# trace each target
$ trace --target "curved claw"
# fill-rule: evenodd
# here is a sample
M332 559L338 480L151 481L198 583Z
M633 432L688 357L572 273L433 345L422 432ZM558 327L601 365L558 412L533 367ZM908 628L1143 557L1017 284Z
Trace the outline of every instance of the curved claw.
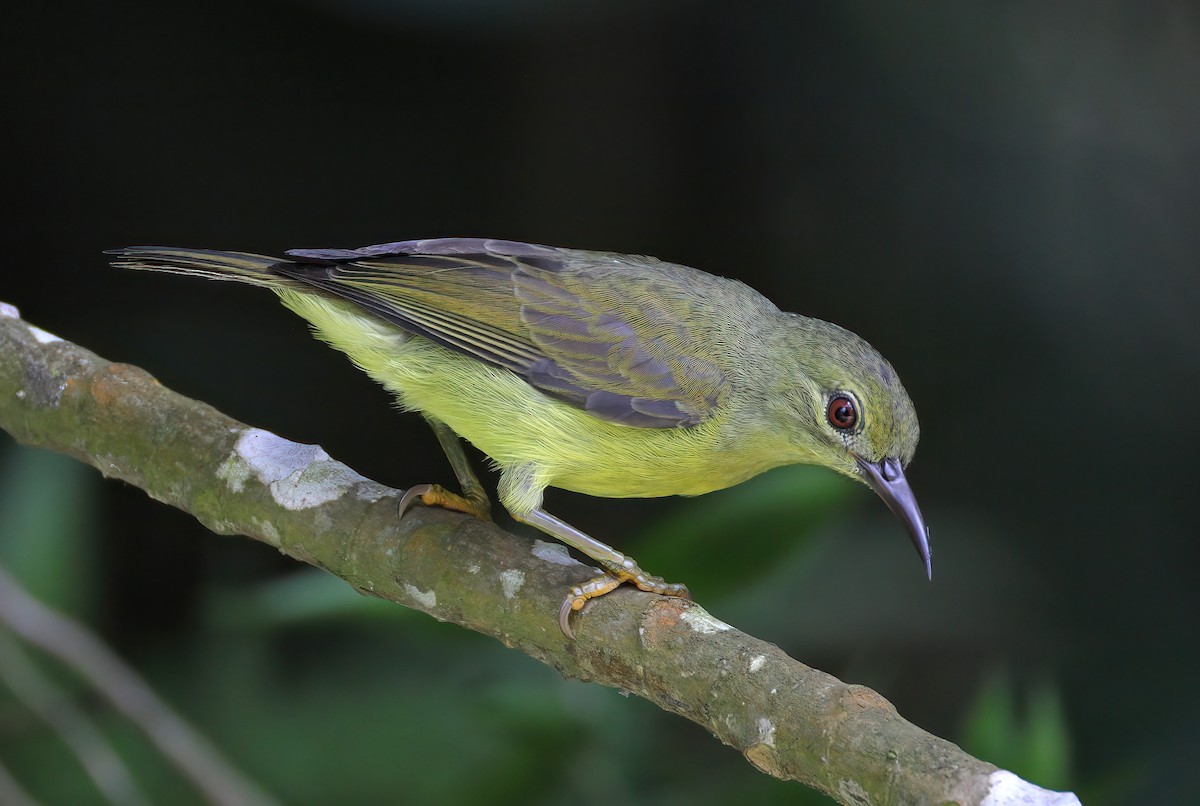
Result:
M560 628L566 637L570 640L575 640L575 636L570 626L569 619L570 614L575 610L574 598L568 594L560 607L558 618Z
M408 488L404 493L398 505L398 518L402 518L406 512L417 499L431 492L433 487L431 484L419 484Z
M418 484L405 491L398 505L398 513L401 518L417 499L427 506L436 506L453 511L461 512L485 521L490 521L489 503L486 496L479 497L465 496L451 492L436 484Z

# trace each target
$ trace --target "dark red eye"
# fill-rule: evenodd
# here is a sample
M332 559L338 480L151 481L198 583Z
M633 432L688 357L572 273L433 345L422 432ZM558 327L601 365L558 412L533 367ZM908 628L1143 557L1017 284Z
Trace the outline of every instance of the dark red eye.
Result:
M827 411L828 422L835 428L844 430L853 428L858 420L854 402L846 396L838 396L831 399Z

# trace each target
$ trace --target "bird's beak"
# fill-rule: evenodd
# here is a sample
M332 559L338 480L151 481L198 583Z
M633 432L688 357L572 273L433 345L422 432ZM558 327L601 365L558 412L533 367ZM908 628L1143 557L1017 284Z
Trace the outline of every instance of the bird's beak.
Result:
M872 463L856 457L863 476L869 485L884 501L896 516L900 518L908 530L912 541L925 566L927 575L931 580L931 557L927 529L917 502L905 476L902 465L898 459L889 457L877 463Z

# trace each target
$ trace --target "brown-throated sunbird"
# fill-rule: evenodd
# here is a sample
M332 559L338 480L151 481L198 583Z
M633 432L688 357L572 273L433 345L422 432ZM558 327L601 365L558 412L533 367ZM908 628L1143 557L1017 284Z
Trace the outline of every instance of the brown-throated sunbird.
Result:
M863 339L837 325L784 311L743 283L648 257L558 248L500 240L443 238L404 241L353 249L295 249L284 259L247 253L148 246L113 250L117 267L172 272L265 286L368 374L396 395L402 408L421 412L433 427L462 487L462 497L435 485L418 485L405 493L400 512L415 498L487 518L488 497L472 471L457 437L465 438L487 454L500 470L499 499L515 519L536 527L597 561L606 573L571 589L558 615L563 632L572 637L569 613L626 581L654 593L687 597L687 588L645 573L632 559L543 510L543 491L548 485L606 498L696 495L734 485L773 467L798 463L822 465L869 484L904 523L930 575L928 531L904 473L919 440L919 427L913 404L889 363Z

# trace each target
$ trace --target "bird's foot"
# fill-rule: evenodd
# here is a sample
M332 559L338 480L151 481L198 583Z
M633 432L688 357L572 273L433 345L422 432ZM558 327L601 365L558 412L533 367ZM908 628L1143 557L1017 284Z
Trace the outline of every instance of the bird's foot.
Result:
M660 577L650 575L643 571L631 558L626 557L623 562L600 562L607 572L582 584L572 587L560 608L559 623L564 634L571 639L575 638L569 622L571 612L581 610L587 601L608 593L627 582L633 584L641 590L667 596L690 599L690 593L685 585L677 583L667 583Z
M401 518L418 498L425 506L435 506L467 514L484 521L490 521L490 503L486 495L480 491L476 494L460 495L449 491L437 484L419 484L407 489L399 502L398 511Z

